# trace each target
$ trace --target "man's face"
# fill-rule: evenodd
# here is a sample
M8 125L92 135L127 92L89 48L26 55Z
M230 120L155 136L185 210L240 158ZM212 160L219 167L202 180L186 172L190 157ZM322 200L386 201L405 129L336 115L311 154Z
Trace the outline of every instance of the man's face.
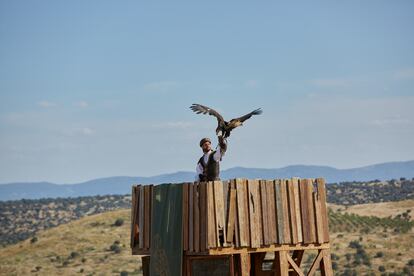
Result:
M211 149L211 143L207 141L208 142L206 142L202 145L202 149L204 153L209 152Z

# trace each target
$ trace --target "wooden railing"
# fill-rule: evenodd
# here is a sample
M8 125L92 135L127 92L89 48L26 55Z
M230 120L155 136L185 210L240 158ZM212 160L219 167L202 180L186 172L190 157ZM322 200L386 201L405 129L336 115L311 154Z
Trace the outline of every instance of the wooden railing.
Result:
M183 248L186 255L212 255L286 250L309 249L324 249L329 248L329 237L325 185L324 179L303 179L293 178L289 179L263 180L235 179L228 181L182 183L183 203L182 218ZM132 188L132 210L131 245L133 254L144 255L149 255L151 234L152 185L141 186L137 185Z

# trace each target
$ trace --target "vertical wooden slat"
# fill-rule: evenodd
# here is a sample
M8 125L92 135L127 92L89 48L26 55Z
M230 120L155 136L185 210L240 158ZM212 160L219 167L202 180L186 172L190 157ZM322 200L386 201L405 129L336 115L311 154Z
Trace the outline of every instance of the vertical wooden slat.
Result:
M296 203L294 193L294 186L292 181L291 180L287 180L287 185L288 201L289 221L289 225L291 237L291 243L293 244L297 244L298 242L297 228L296 213Z
M222 181L223 189L223 197L224 209L225 221L225 225L227 225L228 217L228 207L229 199L229 182L227 181Z
M269 233L270 229L268 221L268 214L269 210L268 206L267 191L266 180L260 180L260 188L261 202L260 200L261 206L261 220L262 220L261 224L263 240L263 245L269 245L271 244L270 237Z
M301 220L301 224L303 236L303 243L307 244L311 243L311 239L309 225L308 227L309 222L307 209L308 207L306 192L307 190L306 185L307 187L307 180L305 179L301 179L300 182L299 188L300 200Z
M224 207L223 196L223 186L221 181L215 181L213 182L214 188L215 210L217 227L216 228L217 233L216 237L218 246L226 246L225 236L226 238L225 225ZM225 244L221 244L221 240L223 243Z
M276 180L275 183L275 189L276 209L277 228L278 238L278 243L281 244L285 244L286 240L284 228L284 213L283 206L284 208L282 197L282 193L281 189L282 185L282 181L280 180Z
M218 246L216 236L216 230L215 213L214 192L213 183L211 182L207 182L207 235L207 240L208 248L215 248Z
M276 251L275 254L274 265L273 265L275 269L275 275L281 276L285 276L288 275L289 269L289 265L286 254L288 254L288 251Z
M148 185L144 187L144 202L145 206L144 207L144 247L145 249L149 249L150 237L150 192L150 186Z
M318 195L321 205L322 224L323 226L323 238L324 242L329 242L329 233L328 218L326 202L326 198L325 181L323 178L319 178L315 181L317 181L317 185Z
M289 209L288 203L287 184L285 179L284 179L282 180L281 181L281 195L283 207L283 227L284 233L285 243L290 244L291 242L291 236L289 224L289 212L288 207Z
M323 244L323 230L321 212L321 205L316 192L314 192L313 195L314 210L315 218L316 238L317 243L321 244L322 242Z
M236 215L236 189L232 188L230 188L228 206L227 225L226 234L227 232L227 243L233 243L235 229Z
M139 216L138 220L139 236L138 245L139 249L144 249L144 206L144 186L140 186L139 189Z
M149 190L149 212L148 217L149 215L148 226L148 249L152 248L151 247L151 237L152 229L151 231L152 221L152 194L154 190L154 185L150 185Z
M233 190L234 188L236 198L235 199L235 212L234 219L235 217L234 228L234 239L235 245L238 249L240 246L240 237L239 224L238 211L237 196L236 179L232 179L231 181L230 179L230 186Z
M182 203L182 217L183 217L182 222L182 226L183 232L182 230L183 249L184 251L188 251L188 203L188 183L183 183L182 186Z
M199 187L200 183L196 182L194 184L193 195L194 221L193 225L194 229L194 251L196 252L200 252L200 218L199 199Z
M204 252L206 250L207 246L207 183L203 182L199 184L199 203L200 209L199 207L200 213L200 251Z
M313 183L311 179L307 179L307 191L306 196L307 194L308 207L307 207L309 223L308 226L310 229L311 244L316 242L316 234L315 219L315 215L313 201L313 192L314 188Z
M239 230L240 246L245 247L249 246L249 224L248 217L247 196L246 181L242 179L236 179L237 199L237 203L238 217L239 227L238 225Z
M302 227L301 215L300 208L299 186L299 179L297 178L292 178L293 194L294 194L295 202L296 225L297 227L297 237L298 237L297 241L298 243L302 243L303 242Z
M133 185L132 187L131 196L131 226L130 247L133 248L134 248L135 235L135 227L136 209L136 186Z
M270 244L277 244L278 242L277 218L276 207L275 186L274 181L272 180L267 180L266 183L267 208L268 224L268 229L269 237L268 237Z
M189 245L188 245L190 253L194 251L194 214L193 216L194 211L193 207L194 203L194 195L193 197L194 189L194 183L190 183L189 185L188 194L188 198L189 204L188 208L189 216L188 233L189 233L188 241Z
M260 220L261 220L260 216L261 212L260 207L259 184L258 180L248 180L247 184L248 192L248 201L250 234L250 243L252 248L259 248L261 244L261 227Z

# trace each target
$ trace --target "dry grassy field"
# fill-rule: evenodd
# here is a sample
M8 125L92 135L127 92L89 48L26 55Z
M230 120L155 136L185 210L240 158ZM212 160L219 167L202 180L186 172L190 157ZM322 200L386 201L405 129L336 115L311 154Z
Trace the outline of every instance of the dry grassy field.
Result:
M141 265L139 256L132 256L129 248L130 230L130 209L124 209L85 217L57 227L39 232L35 239L31 239L0 249L0 275L118 275L141 275ZM384 227L381 223L367 231L365 224L358 225L358 221L365 220L360 215L394 217L413 208L413 200L407 201L358 205L345 208L344 206L332 205L330 218L333 264L337 275L381 275L380 270L384 269L388 273L400 273L400 275L409 275L407 270L414 267L407 264L414 259L414 252L411 247L414 242L414 233L412 227L406 232L396 232L394 226ZM359 215L352 216L357 220L342 219L345 212L350 212ZM311 258L305 255L304 262ZM122 219L122 225L115 226L117 220L119 225ZM341 232L337 229L349 229ZM338 223L345 226L338 228ZM388 219L382 222L387 223Z

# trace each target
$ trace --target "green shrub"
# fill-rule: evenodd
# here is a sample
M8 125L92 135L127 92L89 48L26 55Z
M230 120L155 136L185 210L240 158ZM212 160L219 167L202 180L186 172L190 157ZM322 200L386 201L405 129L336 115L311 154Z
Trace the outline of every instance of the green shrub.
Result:
M118 227L123 225L124 221L122 218L118 218L118 220L117 218L114 224L114 225Z

